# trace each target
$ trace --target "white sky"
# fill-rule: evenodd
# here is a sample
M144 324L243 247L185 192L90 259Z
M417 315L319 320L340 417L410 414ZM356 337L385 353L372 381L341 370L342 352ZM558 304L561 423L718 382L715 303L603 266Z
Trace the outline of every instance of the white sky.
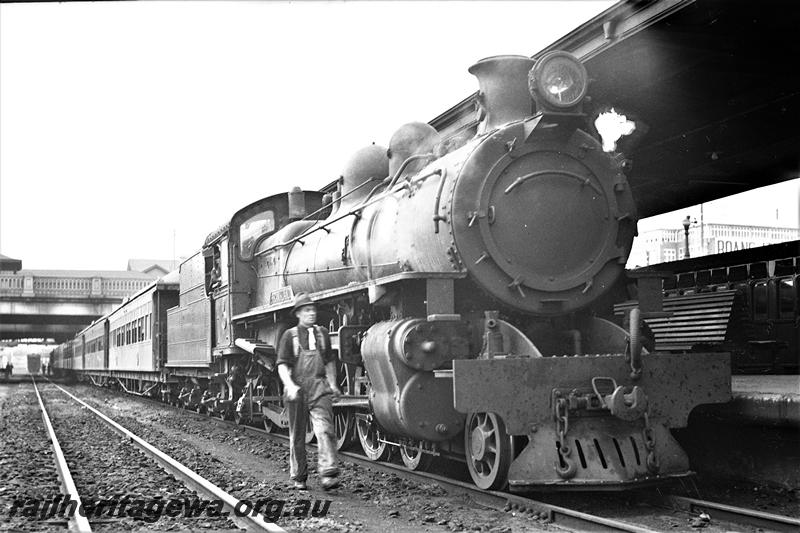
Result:
M467 68L480 58L498 54L532 54L614 3L596 0L587 2L394 2L382 3L176 2L1 4L0 9L0 253L23 260L23 268L125 269L128 258L173 258L173 229L177 257L198 250L206 236L245 204L296 185L315 190L335 178L352 152L372 142L385 145L396 128L409 121L431 119L478 89Z
M246 204L295 185L314 190L333 180L353 151L371 142L386 145L393 131L405 122L430 120L476 90L478 84L466 69L480 58L500 54L532 54L612 5L613 1L481 2L164 2L0 4L0 253L20 259L27 269L124 269L129 258L171 259L198 251L206 235Z

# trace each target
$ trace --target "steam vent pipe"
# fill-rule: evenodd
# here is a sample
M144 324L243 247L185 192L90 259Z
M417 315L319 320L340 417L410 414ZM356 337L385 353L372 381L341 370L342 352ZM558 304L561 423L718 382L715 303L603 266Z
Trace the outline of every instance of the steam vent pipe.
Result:
M479 102L481 113L482 126L481 131L491 131L504 124L525 118L532 114L533 101L528 90L528 73L535 63L531 58L519 55L505 55L486 58L479 61L470 67L468 71L477 77L479 82Z

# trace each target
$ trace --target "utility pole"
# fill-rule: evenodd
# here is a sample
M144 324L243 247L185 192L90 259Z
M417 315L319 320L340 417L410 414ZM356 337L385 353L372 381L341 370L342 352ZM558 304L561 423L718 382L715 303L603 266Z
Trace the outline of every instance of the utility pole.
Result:
M700 205L700 231L701 251L700 255L706 255L707 251L706 243L704 237L704 205L702 202Z

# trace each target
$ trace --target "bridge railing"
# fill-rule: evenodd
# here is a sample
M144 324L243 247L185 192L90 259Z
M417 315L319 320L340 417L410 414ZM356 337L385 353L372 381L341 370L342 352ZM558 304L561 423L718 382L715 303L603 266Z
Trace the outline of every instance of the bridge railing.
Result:
M33 293L37 296L52 296L65 297L72 296L85 297L91 294L91 279L79 278L41 277L33 277Z
M22 276L8 275L0 275L0 295L17 296L21 296L23 291L23 282L24 280Z
M114 278L94 276L86 277L47 275L42 276L27 274L20 272L16 274L0 274L0 297L16 297L74 298L78 299L95 298L123 298L137 292L152 283L153 279L148 277L136 278Z

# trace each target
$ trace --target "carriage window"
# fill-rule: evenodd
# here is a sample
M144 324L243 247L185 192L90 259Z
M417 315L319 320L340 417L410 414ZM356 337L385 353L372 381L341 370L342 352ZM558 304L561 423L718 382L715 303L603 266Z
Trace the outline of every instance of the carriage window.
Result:
M795 312L796 298L797 294L795 288L793 278L778 279L778 313L780 318L792 318Z
M275 228L274 216L273 211L269 210L255 215L240 225L239 232L239 236L240 254L243 259L249 259L253 256L254 247L259 237L272 232Z
M144 325L143 327L144 319L139 317L138 322L138 329L139 335L138 339L140 342L144 340L145 336L144 335Z
M753 286L753 310L755 319L767 319L767 281L755 283Z

